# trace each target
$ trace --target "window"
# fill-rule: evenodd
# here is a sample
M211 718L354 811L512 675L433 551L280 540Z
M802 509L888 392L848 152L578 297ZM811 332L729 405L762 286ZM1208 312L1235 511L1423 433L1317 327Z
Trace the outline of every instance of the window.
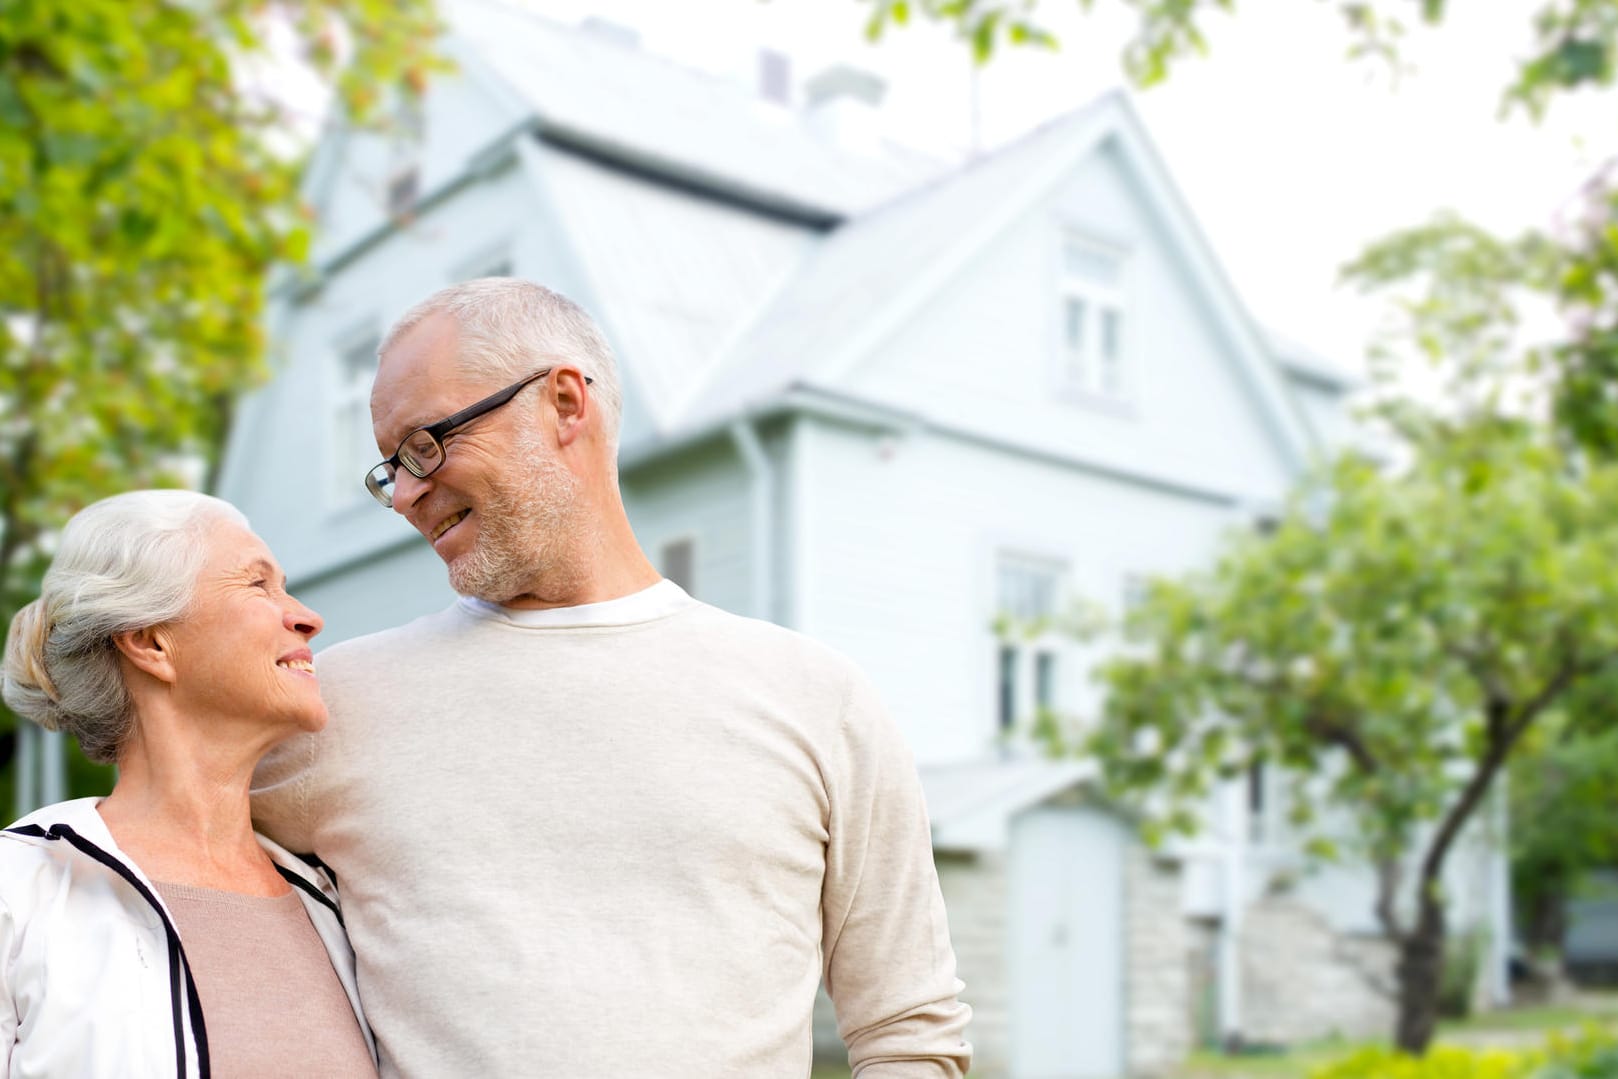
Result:
M1267 787L1265 767L1263 761L1256 761L1249 766L1246 777L1247 783L1247 802L1249 829L1249 841L1253 843L1263 843L1267 837L1266 791Z
M1059 291L1061 307L1060 364L1059 379L1064 388L1082 393L1123 400L1132 394L1128 369L1124 258L1118 252L1071 236L1064 242Z
M1057 593L1062 566L1054 562L1013 556L1003 556L998 564L997 609L1000 614L1008 616L1020 623L1028 623L1053 617L1057 612Z
M1139 608L1149 597L1151 584L1150 579L1142 574L1126 574L1123 579L1121 597L1123 613L1128 614Z
M660 568L664 577L673 582L689 594L695 595L694 574L695 559L694 554L694 539L683 538L663 544L661 549Z
M396 173L388 181L386 197L387 211L390 218L401 219L409 217L414 213L419 192L419 168L411 164Z
M1041 650L1034 654L1034 701L1036 708L1042 711L1050 711L1056 707L1055 687L1056 683L1057 657L1053 651Z
M331 446L329 469L331 504L339 507L368 499L363 483L363 475L379 458L371 423L369 397L376 370L379 337L373 329L352 335L337 347L330 418Z
M996 728L1002 738L1014 732L1019 725L1032 722L1039 711L1055 711L1059 706L1059 652L1053 635L1039 624L1057 617L1065 566L1053 560L1008 554L1000 556L996 569L996 615L1006 629L996 646Z
M423 97L400 90L390 106L389 152L390 162L384 193L386 211L390 219L397 221L408 219L414 214L421 194L421 177L420 162L425 133L425 118Z
M1000 734L1005 735L1010 733L1018 719L1016 685L1019 651L1014 645L1002 644L998 652L998 706L997 729Z

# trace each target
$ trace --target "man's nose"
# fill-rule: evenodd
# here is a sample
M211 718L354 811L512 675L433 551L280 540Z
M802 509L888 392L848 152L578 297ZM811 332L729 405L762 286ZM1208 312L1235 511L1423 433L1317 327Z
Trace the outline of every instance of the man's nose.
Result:
M392 509L402 515L407 515L414 504L431 486L430 479L419 478L407 469L399 466L395 473L392 496Z

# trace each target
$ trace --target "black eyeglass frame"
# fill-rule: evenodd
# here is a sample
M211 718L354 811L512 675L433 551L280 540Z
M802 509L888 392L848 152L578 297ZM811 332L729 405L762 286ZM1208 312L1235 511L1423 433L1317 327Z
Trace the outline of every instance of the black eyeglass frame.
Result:
M401 439L393 455L370 469L364 479L366 489L386 508L391 508L393 503L391 491L384 490L377 474L384 473L391 488L397 468L402 467L418 478L424 479L441 468L447 458L447 450L443 440L460 427L508 403L525 387L553 372L555 366L542 369L432 424L413 429ZM418 434L426 434L437 450L437 460L431 467L424 467L412 457L406 458L401 454L407 443ZM593 378L584 375L585 385L593 385Z

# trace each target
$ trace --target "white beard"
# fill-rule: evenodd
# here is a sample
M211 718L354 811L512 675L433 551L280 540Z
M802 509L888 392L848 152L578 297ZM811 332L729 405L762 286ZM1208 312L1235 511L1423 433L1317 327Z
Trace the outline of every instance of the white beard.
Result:
M510 477L511 482L495 490L478 510L478 535L472 548L448 564L449 583L457 593L501 604L521 594L553 591L577 574L573 563L584 528L578 518L580 481L545 449L538 436L526 430L512 452L512 459L521 470Z

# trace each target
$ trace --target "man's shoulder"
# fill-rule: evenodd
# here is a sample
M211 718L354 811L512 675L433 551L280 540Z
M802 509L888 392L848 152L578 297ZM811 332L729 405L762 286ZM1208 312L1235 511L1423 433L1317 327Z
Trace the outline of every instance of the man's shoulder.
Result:
M417 649L430 646L466 630L469 621L461 616L458 602L440 610L424 615L404 624L338 642L320 651L316 658L317 671L323 678L329 674L339 674L355 664L370 665L380 655L394 660Z
M855 662L831 646L802 632L761 619L740 615L703 603L697 603L689 615L690 621L682 626L670 627L676 633L697 631L701 647L712 649L717 658L792 672L803 678L846 684L862 677Z

